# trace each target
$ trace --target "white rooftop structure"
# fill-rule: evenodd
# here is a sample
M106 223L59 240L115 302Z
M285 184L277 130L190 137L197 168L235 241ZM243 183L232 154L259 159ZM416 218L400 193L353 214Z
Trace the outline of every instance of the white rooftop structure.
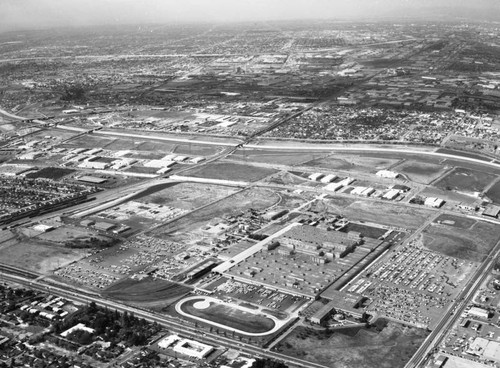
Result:
M204 344L193 340L183 339L174 346L173 350L178 353L192 357L198 359L202 359L208 355L209 353L213 351L214 347L209 345Z
M381 170L377 172L376 175L380 177L387 178L395 179L396 178L400 175L399 174L395 172L387 170Z

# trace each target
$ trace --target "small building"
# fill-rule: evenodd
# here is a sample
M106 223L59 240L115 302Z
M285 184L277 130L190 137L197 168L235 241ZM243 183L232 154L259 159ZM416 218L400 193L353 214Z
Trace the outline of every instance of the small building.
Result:
M206 344L200 343L200 342L188 339L182 339L174 346L173 350L178 353L194 358L199 359L203 359L213 351L214 347Z
M104 222L96 222L94 226L95 229L105 231L109 231L116 227L116 225L112 223Z
M425 199L424 204L425 205L429 207L438 208L440 208L445 202L443 199L434 197L429 197Z
M321 178L325 175L321 173L314 173L310 175L309 175L308 179L312 180L313 181L317 181L321 179Z
M485 216L496 218L499 216L500 212L500 206L493 205L489 205L482 214Z
M336 179L338 178L338 176L334 174L330 174L328 175L327 175L320 180L323 183L330 183Z
M331 183L325 186L324 189L325 190L333 192L337 192L339 190L344 186L343 184L339 182L340 183Z
M395 189L391 189L381 197L384 199L391 200L397 199L396 198L399 196L400 192L399 190Z
M376 175L379 177L392 179L396 179L399 175L398 173L392 171L386 170L381 170L376 173Z
M487 319L489 315L488 311L482 308L476 307L472 307L468 312L469 315L472 316L480 318Z
M53 230L54 228L55 227L43 224L38 224L32 227L32 228L37 231L43 232L47 232Z

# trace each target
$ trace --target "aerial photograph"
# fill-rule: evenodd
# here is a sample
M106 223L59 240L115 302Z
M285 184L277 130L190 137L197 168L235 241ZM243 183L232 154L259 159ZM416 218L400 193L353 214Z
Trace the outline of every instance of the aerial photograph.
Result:
M473 368L500 367L500 0L0 0L0 368Z

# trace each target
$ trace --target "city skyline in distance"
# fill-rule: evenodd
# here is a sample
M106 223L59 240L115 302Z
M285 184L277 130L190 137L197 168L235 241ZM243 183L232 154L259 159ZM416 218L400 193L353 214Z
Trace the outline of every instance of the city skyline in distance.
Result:
M71 0L5 0L0 3L0 32L10 31L73 26L90 26L150 23L217 22L228 22L315 19L363 20L374 19L424 19L500 20L500 2L493 0L480 0L472 2L465 0L358 0L350 2L337 0L273 0L269 1L259 0L214 0L210 1L200 0L186 0L181 2L176 0Z

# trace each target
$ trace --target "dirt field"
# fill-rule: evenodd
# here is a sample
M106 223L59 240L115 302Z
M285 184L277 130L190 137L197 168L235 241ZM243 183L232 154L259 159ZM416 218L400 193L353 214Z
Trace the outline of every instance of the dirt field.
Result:
M488 253L500 239L500 225L479 221L469 229L459 229L455 226L439 225L431 225L424 230L424 245L431 250L439 252L448 256L471 261L479 262L483 261Z
M48 274L55 269L69 263L80 259L84 257L88 254L85 250L70 249L62 247L44 245L31 242L21 242L0 249L0 258L3 263L13 266L42 274Z
M498 205L500 205L500 181L499 181L491 187L486 194L486 196L492 200L492 201Z
M486 186L496 179L496 175L483 171L479 171L461 168L457 168L440 180L435 184L438 188L452 190L467 192L482 192Z
M171 223L153 230L150 235L159 237L165 239L182 242L196 237L195 232L215 218L228 214L236 214L249 208L260 209L268 208L279 201L279 197L273 191L265 189L255 188L242 191L220 201L213 205L194 212Z
M259 167L228 162L218 162L202 166L185 172L186 176L205 178L224 180L254 182L277 172L276 170Z
M328 157L310 161L303 164L303 166L309 166L328 169L329 170L335 170L350 171L368 173L375 173L380 170L387 169L396 164L401 160L397 159L370 157L348 156L334 154Z
M412 160L410 161L406 161L399 165L393 168L393 170L399 173L406 175L410 179L415 182L425 184L429 184L434 180L440 177L446 170L444 166L439 164L420 162Z
M423 330L404 326L390 321L381 332L374 328L359 327L332 331L319 331L304 327L298 327L274 348L275 351L333 368L348 368L352 367L361 368L402 368L415 352L426 337L428 333Z
M190 287L163 280L155 280L151 278L147 278L140 281L128 278L112 285L102 293L102 295L114 299L126 302L130 302L136 304L147 304L149 305L160 302L164 306L167 304L171 303L192 290Z
M328 152L304 152L298 153L294 151L275 151L239 149L229 157L233 160L275 164L288 165L293 166L322 157L328 154Z
M434 214L434 211L423 209L410 208L405 206L388 203L377 203L361 201L356 201L343 210L343 215L349 218L386 225L400 227L408 229L416 229L422 225L425 221L427 219Z
M448 202L459 202L470 205L474 204L478 200L475 196L463 194L452 191L447 190L433 187L428 187L419 193L422 195L428 197L436 197L441 198Z
M180 183L144 197L141 197L138 201L146 203L152 203L160 205L166 205L177 208L188 210L192 210L232 194L236 191L234 188L230 187L205 184L191 183Z

